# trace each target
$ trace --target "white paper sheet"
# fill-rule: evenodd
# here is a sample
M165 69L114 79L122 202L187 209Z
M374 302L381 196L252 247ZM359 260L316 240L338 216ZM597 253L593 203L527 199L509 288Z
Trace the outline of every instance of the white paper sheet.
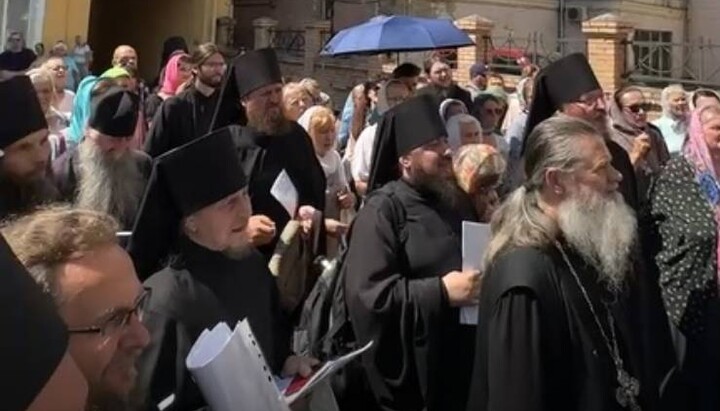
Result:
M299 391L290 395L286 395L285 399L288 404L291 404L298 399L304 396L308 393L313 390L330 376L342 368L355 358L365 352L372 346L373 342L371 341L361 348L335 360L329 361L322 366L307 382Z
M186 365L200 388L207 402L214 411L234 411L240 409L248 411L289 411L287 405L279 399L280 395L273 382L266 380L266 375L261 368L257 370L257 361L243 340L243 330L238 326L231 332L226 324L220 323L210 331L203 334L193 346L186 360Z
M274 182L270 192L273 197L286 209L291 219L294 219L298 207L299 197L297 190L286 171L283 169Z
M490 227L489 224L477 223L467 221L463 221L462 226L462 270L480 270L485 253L491 237ZM461 308L460 313L460 323L468 325L477 325L478 319L478 306L469 306Z

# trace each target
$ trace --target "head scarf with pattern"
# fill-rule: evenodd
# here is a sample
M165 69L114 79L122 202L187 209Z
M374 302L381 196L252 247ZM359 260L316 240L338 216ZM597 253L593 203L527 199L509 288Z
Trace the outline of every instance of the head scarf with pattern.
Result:
M495 148L486 144L470 144L461 147L454 156L453 163L453 168L456 180L461 189L468 194L473 194L477 187L478 182L487 178L495 176L502 176L506 167L506 163L499 151Z
M688 136L683 145L682 152L684 157L693 167L696 181L714 213L718 235L720 237L720 184L718 184L717 171L714 166L705 140L701 115L706 109L694 111L691 116L688 134ZM718 284L720 287L720 240L717 247Z

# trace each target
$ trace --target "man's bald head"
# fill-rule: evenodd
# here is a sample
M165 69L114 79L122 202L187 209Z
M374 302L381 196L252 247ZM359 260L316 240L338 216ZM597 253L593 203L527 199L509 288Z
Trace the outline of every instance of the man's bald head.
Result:
M121 45L116 48L113 54L113 59L112 63L113 67L121 67L125 68L129 67L137 70L138 66L138 58L136 50L132 47L128 45Z

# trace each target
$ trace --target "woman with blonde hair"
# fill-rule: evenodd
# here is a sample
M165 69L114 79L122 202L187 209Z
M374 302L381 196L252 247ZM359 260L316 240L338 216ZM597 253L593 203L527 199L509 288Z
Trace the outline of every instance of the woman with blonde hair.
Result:
M355 197L350 188L349 182L339 153L335 150L336 138L335 117L330 109L320 106L313 106L306 111L297 122L309 133L315 153L323 169L326 179L326 229L331 236L337 237L344 234L352 218L355 201ZM337 242L328 241L328 255L333 256L337 249Z
M55 87L52 72L41 68L29 70L26 74L30 79L35 89L38 99L46 117L50 134L48 138L51 148L51 160L53 160L62 154L67 148L64 135L63 137L62 131L68 126L68 121L66 117L55 108L52 104L55 94Z
M299 83L292 82L286 84L283 88L283 108L286 118L291 121L298 121L299 119L308 108L312 107L314 102L311 95L304 86Z

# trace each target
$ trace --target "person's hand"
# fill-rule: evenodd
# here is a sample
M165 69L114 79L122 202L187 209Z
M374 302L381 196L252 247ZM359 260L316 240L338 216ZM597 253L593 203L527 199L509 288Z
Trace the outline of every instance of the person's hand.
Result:
M254 246L262 246L271 243L276 233L275 223L268 217L264 215L254 215L249 218L246 230L250 244Z
M325 227L328 235L335 237L340 237L348 232L349 225L334 219L325 219Z
M341 209L348 209L352 208L355 204L355 197L353 193L348 190L344 190L343 192L339 192L337 197L338 199L338 203Z
M649 136L646 132L636 136L633 142L633 147L630 154L630 159L632 164L636 166L638 162L645 159L651 148L651 141Z
M282 371L282 377L291 377L297 375L306 378L312 375L313 371L313 368L320 364L319 360L311 357L292 355L286 359Z
M443 276L442 280L447 292L451 306L456 307L474 305L478 303L478 297L480 289L481 275L479 271L453 271Z
M307 206L301 206L298 211L297 217L301 224L304 234L307 235L311 232L314 218L317 212L319 213L314 207L305 205Z

